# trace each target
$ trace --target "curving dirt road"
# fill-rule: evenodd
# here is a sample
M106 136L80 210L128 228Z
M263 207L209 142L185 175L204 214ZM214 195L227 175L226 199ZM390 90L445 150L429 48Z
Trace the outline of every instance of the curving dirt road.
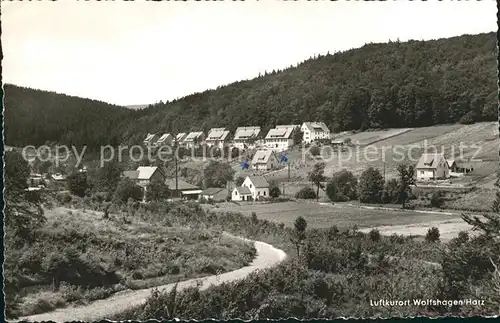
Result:
M98 300L84 306L70 307L55 310L55 311L20 318L19 321L53 321L58 322L81 321L96 321L108 318L128 308L142 304L150 295L152 290L167 291L171 289L175 284L169 284L161 286L133 291L127 291L118 293L106 299ZM250 265L237 270L218 275L210 276L203 278L189 280L178 283L178 290L180 290L197 285L197 281L201 283L200 288L202 290L206 289L212 285L217 285L226 282L242 279L255 270L268 268L276 265L283 261L287 256L285 252L266 243L258 241L254 242L257 253L256 257ZM248 241L248 239L237 237L237 238Z

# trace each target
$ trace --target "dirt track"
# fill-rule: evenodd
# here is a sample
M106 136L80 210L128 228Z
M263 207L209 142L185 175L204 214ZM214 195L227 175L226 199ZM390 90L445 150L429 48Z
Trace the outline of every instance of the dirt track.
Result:
M84 306L70 307L65 308L46 313L20 318L20 320L26 321L53 321L58 322L81 321L96 321L109 318L113 315L122 311L128 308L142 304L150 295L152 290L169 291L175 284L168 284L162 286L132 291L127 291L118 293L106 299L96 301ZM201 283L200 288L202 290L206 289L210 286L241 279L245 277L255 270L268 268L277 265L286 258L285 252L270 245L263 242L255 241L254 244L257 251L257 256L250 265L237 270L219 275L210 276L203 278L184 281L178 284L178 290L180 290L197 285L197 282ZM243 240L248 240L248 239L237 237Z

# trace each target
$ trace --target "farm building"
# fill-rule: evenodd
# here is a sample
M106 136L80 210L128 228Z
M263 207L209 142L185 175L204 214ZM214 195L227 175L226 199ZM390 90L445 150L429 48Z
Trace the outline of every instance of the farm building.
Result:
M294 144L293 136L294 130L301 126L295 125L277 125L274 129L270 129L266 136L265 141L266 148L270 149L276 152L281 152L287 150L293 146Z
M183 141L183 143L187 148L191 148L196 146L200 144L205 140L205 136L203 132L190 132L185 138Z
M202 190L201 197L207 200L218 201L225 201L228 195L228 189L224 188L212 187Z
M166 180L165 182L173 196L176 197L180 197L184 199L198 199L202 191L199 187L191 184L182 180L178 179L177 184L177 189L176 186L176 182L175 178L171 178Z
M229 139L229 131L224 128L212 128L208 133L207 137L205 141L207 145L211 147L214 146L218 147L222 149L224 145L228 143Z
M258 126L249 126L245 127L238 127L235 133L233 142L233 146L239 149L247 149L247 148L251 149L255 148L255 145L260 136L261 128Z
M420 158L416 166L417 180L424 180L441 179L448 178L450 172L449 165L445 157L441 154L433 153L435 154L428 153L424 153Z
M154 145L157 141L159 137L155 134L148 133L146 136L146 137L143 142L144 145L149 147Z
M249 188L245 186L238 186L240 187L235 187L232 192L231 199L234 201L248 201L252 199L252 194Z
M325 139L330 139L330 131L324 122L304 122L301 127L301 131L303 132L303 139L302 139L304 143L309 143L320 140Z
M267 170L274 169L278 167L279 162L277 158L272 150L258 150L254 155L252 161L252 169L255 170Z
M172 145L174 138L171 134L167 133L161 136L156 143L156 146L163 146L168 145L168 146Z

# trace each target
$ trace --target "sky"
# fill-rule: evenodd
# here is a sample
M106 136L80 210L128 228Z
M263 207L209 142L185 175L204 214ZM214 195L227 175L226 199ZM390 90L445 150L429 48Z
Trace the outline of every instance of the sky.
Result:
M146 104L170 100L237 81L256 77L259 73L289 67L318 54L332 53L362 46L367 43L394 40L424 40L497 31L495 0L479 1L405 1L369 2L337 1L297 2L270 0L265 1L183 2L151 2L138 0L134 2L58 0L29 2L19 1L1 3L2 16L3 80L8 83L100 100L119 105Z

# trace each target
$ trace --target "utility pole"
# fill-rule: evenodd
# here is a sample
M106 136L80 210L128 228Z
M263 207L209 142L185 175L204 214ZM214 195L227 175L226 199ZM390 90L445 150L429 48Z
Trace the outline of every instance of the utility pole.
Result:
M385 160L383 163L383 173L384 183L386 180L386 169Z

